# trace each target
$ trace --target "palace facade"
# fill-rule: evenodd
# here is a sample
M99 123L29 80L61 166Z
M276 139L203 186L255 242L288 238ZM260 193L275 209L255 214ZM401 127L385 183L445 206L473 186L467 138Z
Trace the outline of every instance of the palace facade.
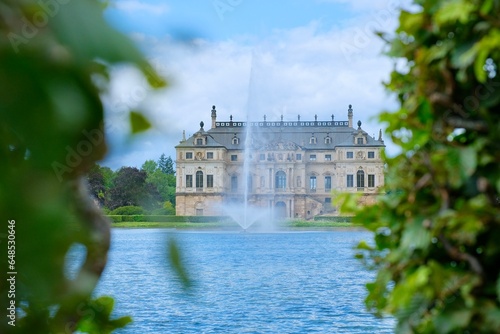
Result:
M276 121L263 120L255 122L233 121L231 115L228 121L218 121L215 106L211 110L211 128L207 131L202 121L198 131L188 138L184 138L176 147L176 215L225 215L221 208L225 204L243 202L246 192L249 205L265 208L273 208L280 217L309 219L317 215L336 215L338 210L331 205L334 192L362 192L362 202L372 202L384 183L384 163L380 155L385 146L380 133L377 140L361 128L362 123L358 120L357 127L353 127L353 110L350 104L346 121L336 121L333 114L329 120L302 120L299 115L296 121Z

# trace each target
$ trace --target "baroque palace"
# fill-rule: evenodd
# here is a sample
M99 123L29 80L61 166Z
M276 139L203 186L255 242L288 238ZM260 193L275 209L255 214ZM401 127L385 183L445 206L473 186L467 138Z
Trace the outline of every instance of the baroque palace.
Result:
M384 183L384 163L381 157L381 152L385 146L380 133L377 140L362 129L360 120L354 128L352 105L348 106L347 121L336 121L333 114L329 120L302 120L300 116L294 121L273 121L266 120L253 122L237 121L218 121L215 106L211 110L211 129L205 130L203 121L198 131L188 138L184 137L176 148L176 215L224 215L222 208L224 204L242 203L246 192L249 205L265 208L274 208L280 217L309 219L317 215L335 215L338 211L331 205L334 192L362 192L362 203L372 202Z

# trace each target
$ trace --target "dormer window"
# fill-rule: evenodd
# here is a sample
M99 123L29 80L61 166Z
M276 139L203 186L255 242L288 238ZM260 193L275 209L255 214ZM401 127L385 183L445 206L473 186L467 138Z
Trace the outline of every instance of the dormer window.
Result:
M364 138L360 137L358 138L357 139L357 144L360 145L364 144Z
M312 136L310 139L310 144L317 144L317 139L314 135L313 133Z
M331 137L327 136L325 139L325 144L331 144Z
M239 139L240 138L236 137L236 133L235 133L232 139L232 144L234 145L238 145L239 143Z
M196 141L196 145L203 145L203 139L201 138L197 138Z

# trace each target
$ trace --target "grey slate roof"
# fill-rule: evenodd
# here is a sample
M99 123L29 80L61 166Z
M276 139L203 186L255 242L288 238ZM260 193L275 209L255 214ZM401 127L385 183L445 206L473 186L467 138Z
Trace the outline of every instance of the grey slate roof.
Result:
M226 126L219 126L206 131L202 128L197 132L186 140L181 142L176 148L200 147L194 144L198 134L207 138L207 142L202 147L225 147L229 150L243 150L245 147L245 140L248 134L252 141L251 147L256 150L268 148L273 143L282 143L289 147L292 142L299 148L306 150L325 150L348 146L381 147L385 146L383 142L375 139L359 128L355 129L347 126L325 126L325 122L318 122L312 121L303 123L311 126L284 126L282 122L274 122L274 126L250 126L250 131L247 135L247 126L242 126L242 122L217 122L218 124L222 123ZM367 143L363 145L354 145L354 136L360 131L367 137ZM316 139L316 144L309 142L313 134ZM331 138L331 144L324 143L327 136ZM233 144L232 142L235 137L239 139L239 144ZM318 123L323 125L323 126L315 126Z

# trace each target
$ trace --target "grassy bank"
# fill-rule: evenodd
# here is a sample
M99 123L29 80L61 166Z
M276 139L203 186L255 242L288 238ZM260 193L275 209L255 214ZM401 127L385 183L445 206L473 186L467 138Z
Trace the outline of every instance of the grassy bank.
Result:
M119 228L161 228L182 229L205 230L238 230L239 228L235 223L225 222L205 222L201 223L183 222L119 222L115 223L112 223L112 227ZM294 220L292 221L288 221L277 223L276 227L279 229L296 229L300 230L309 229L349 228L356 227L361 227L361 226L346 222L313 221L304 221ZM262 224L256 223L255 229L258 229Z

